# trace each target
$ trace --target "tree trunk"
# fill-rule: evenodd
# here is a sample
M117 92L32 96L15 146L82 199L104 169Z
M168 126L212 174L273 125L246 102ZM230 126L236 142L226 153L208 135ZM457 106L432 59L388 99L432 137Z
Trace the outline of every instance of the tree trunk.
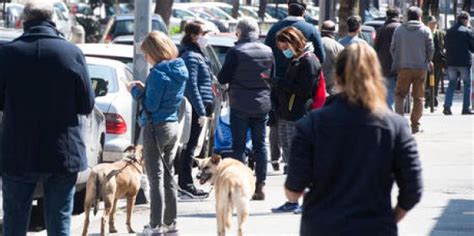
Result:
M170 19L172 11L172 6L174 2L174 0L156 0L155 13L159 15L163 18L164 23L168 26L169 26Z
M342 36L346 35L348 31L346 20L349 16L355 15L356 9L355 9L358 2L358 0L340 0L340 7L338 16L339 18L339 35Z
M233 0L232 7L233 5L232 13L232 17L236 19L240 16L239 15L240 1L238 0Z
M265 15L267 4L267 0L259 0L259 9L258 14L259 16L262 20L263 21L265 17Z

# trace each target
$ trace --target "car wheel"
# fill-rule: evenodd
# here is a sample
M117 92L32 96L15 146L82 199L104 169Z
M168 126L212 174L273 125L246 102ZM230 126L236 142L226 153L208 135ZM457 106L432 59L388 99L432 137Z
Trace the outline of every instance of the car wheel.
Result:
M73 211L73 215L82 214L80 213L84 212L84 204L86 192L86 189L83 189L83 190L76 192L74 196Z

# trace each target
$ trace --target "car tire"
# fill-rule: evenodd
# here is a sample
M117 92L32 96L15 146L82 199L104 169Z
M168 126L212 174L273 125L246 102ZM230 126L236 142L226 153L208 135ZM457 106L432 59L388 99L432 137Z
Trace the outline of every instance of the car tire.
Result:
M76 192L74 196L73 211L73 215L82 214L80 213L84 212L84 205L86 193L86 189L84 188L83 190Z

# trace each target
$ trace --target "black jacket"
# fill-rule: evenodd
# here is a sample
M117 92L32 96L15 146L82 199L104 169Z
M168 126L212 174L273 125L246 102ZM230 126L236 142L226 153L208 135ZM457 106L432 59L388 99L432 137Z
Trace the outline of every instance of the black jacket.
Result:
M472 58L471 54L474 53L474 34L472 30L460 24L456 24L450 28L447 32L445 42L447 58L447 65L452 66L465 67L472 66Z
M298 59L295 59L291 61L287 69L285 76L279 79L272 80L274 88L274 104L278 118L290 121L295 121L303 117L306 113L309 107L308 102L312 99L313 93L317 85L321 69L321 64L314 54L311 56L306 53L306 54Z
M224 64L218 76L219 82L224 84L229 83L229 88L230 106L231 108L247 114L251 117L254 115L259 116L266 115L271 109L271 103L270 96L271 88L262 78L261 73L269 73L273 64L273 56L271 48L258 41L258 38L250 38L250 36L236 42L236 46L230 49L227 53Z
M402 209L409 210L420 200L422 192L422 183L421 168L416 143L404 118L390 111L378 118L365 109L350 104L340 95L336 95L330 103L321 109L312 112L296 124L297 132L292 144L291 157L288 166L288 175L285 185L290 191L301 192L306 188L310 188L304 199L301 232L301 236L327 235L397 235L397 228L392 208L391 191L395 180L400 190L397 203Z
M397 20L392 19L388 19L384 24L384 25L377 30L377 35L374 47L376 51L382 67L383 76L386 77L392 76L396 76L396 72L392 70L393 59L390 52L390 48L393 36L394 30L402 24Z
M94 105L94 94L84 57L79 48L60 37L53 23L45 22L33 22L25 25L25 31L23 35L12 42L2 45L0 49L0 106L4 113L3 120L4 131L3 136L3 151L1 157L0 164L2 172L15 173L37 172L42 173L73 173L87 169L87 162L84 142L78 115L90 114Z

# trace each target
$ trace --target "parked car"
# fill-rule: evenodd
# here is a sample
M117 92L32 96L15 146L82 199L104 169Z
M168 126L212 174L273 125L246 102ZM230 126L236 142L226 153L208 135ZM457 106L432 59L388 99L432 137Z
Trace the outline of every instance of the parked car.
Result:
M183 7L190 10L194 12L204 19L209 20L213 19L221 23L226 28L223 30L220 32L234 32L237 24L237 20L235 19L220 8L208 4L192 3L174 3L179 7ZM213 18L208 18L210 16ZM218 27L220 25L216 24ZM211 22L215 23L214 21Z
M212 22L202 18L193 12L183 7L173 5L171 18L170 21L170 28L175 27L181 28L182 21L193 20L198 20L204 23L204 25L205 29L210 31L213 32L220 32L219 28Z
M288 15L288 5L286 4L278 4L278 9L276 4L268 4L266 10L266 12L275 18L281 20L287 17ZM305 21L314 25L318 25L319 19L319 15L315 16L316 15L311 15L308 9L305 13L304 17Z
M384 25L385 21L381 20L370 20L372 21L368 21L364 22L365 27L366 26L370 26L374 28L376 30Z
M363 25L362 24L361 29L360 37L366 41L369 45L373 47L375 42L376 35L376 31L374 27L365 25Z
M0 27L0 45L11 41L20 36L23 32L23 30L8 28L4 28Z
M120 36L129 35L133 35L134 33L135 21L134 23L135 15L120 15L111 17L107 25L103 35L101 42L105 42L108 43L113 41L116 37ZM160 31L168 34L167 28L162 19L160 15L152 15L152 30Z

